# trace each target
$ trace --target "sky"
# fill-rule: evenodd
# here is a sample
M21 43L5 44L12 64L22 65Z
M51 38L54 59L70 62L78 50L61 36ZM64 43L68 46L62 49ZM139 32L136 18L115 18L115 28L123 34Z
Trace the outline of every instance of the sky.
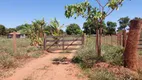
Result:
M68 25L72 23L76 23L82 27L84 22L85 22L85 19L83 19L80 17L76 19L72 18L69 19L65 17L64 13L65 11L64 7L67 5L72 4L83 2L85 0L1 0L0 5L0 24L6 25L4 26L8 28L13 28L19 25L26 23L30 23L36 19L40 19L44 18L47 23L49 23L51 19L56 18L58 19L61 24ZM105 21L112 21L117 22L119 18L127 16L129 16L131 19L135 17L142 17L142 0L134 0L128 1L130 0L125 0L124 4L123 5L118 11L114 11L112 14L107 17ZM92 5L97 6L97 3L96 5L95 0L89 0ZM107 0L99 0L103 3Z

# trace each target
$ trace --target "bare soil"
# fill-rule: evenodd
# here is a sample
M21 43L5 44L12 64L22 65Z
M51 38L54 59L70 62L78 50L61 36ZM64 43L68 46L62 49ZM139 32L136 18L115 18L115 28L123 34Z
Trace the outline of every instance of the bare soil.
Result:
M71 63L67 64L60 64L58 65L52 64L52 59L60 57L66 57L71 59L74 55L74 51L73 53L61 53L55 52L57 53L49 53L43 57L36 59L33 60L25 64L20 68L17 68L12 76L9 77L2 80L87 80L86 77L83 76L83 74L81 74L81 70L79 69L77 65Z

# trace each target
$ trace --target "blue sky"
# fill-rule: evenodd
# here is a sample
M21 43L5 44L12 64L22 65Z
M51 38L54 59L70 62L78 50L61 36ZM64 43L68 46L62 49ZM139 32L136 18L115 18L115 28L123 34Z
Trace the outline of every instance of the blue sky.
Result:
M51 19L56 17L58 21L59 20L61 24L63 24L67 25L71 23L76 23L80 25L82 27L83 24L85 20L81 18L77 18L76 20L73 18L67 19L64 15L64 6L67 5L82 2L85 0L1 0L0 5L0 24L2 24L6 26L8 28L16 27L17 26L26 23L30 23L35 19L41 19L43 18L47 21L45 22L50 22L50 18ZM135 16L140 17L142 17L142 0L136 0L128 1L130 0L125 0L125 1L123 5L120 9L119 11L114 11L111 15L106 18L106 21L113 21L117 22L117 20L121 17L129 16L130 18L134 18ZM90 0L91 4L92 2L94 5L98 5L95 3L94 4L95 0ZM105 0L99 0L103 2Z

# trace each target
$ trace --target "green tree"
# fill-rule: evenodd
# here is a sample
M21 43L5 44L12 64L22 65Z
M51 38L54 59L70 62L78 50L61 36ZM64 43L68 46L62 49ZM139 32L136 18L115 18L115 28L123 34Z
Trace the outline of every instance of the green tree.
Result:
M95 25L91 22L84 22L83 27L84 31L83 32L90 35L92 34L96 34L96 29Z
M60 25L59 21L55 18L53 19L51 19L50 23L47 27L46 25L45 31L47 34L52 35L53 39L57 42L54 43L58 44L59 43L59 39L61 38L57 37L63 34L63 30L62 29L64 25L65 24L61 25Z
M60 36L62 34L61 29L63 28L64 24L62 25L60 25L59 21L55 18L53 19L51 19L50 24L46 27L50 30L46 31L46 32L50 33L53 37Z
M32 21L32 24L25 24L19 27L21 28L19 29L21 33L26 34L31 40L31 45L37 45L35 46L39 45L37 46L42 45L43 41L42 39L44 34L44 29L46 26L46 21L45 23L44 19L40 20L38 20Z
M17 32L18 31L22 30L25 26L25 24L23 24L16 27Z
M92 23L94 22L90 22L86 21L88 22L84 22L83 27L84 31L83 32L90 35L92 34L96 34L97 26L100 26L97 24ZM103 23L103 32L105 35L106 31L106 25L104 21Z
M120 27L118 27L118 30L126 30L126 28L129 24L130 19L127 15L127 17L123 17L118 20Z
M142 18L140 17L136 17L133 19L138 20L142 20Z
M79 26L78 24L71 24L67 26L66 32L68 35L72 35L75 34L75 35L83 33L82 32L82 31Z
M94 24L99 24L101 25L96 27L100 29L99 33L100 32L99 40L97 40L99 38L96 38L96 39L98 43L95 44L99 47L97 51L99 57L100 55L101 57L101 42L102 30L103 32L102 24L106 17L111 14L114 10L118 10L118 8L123 4L121 3L125 0L107 0L106 4L105 5L101 5L103 4L99 1L101 0L96 0L97 4L98 2L99 7L98 8L96 4L95 6L92 5L87 1L77 4L69 5L65 7L65 16L68 18L73 17L75 14L75 18L79 16L81 16L90 22L94 22Z
M17 30L14 28L10 28L6 29L6 35L7 35L12 32L16 32Z
M0 35L5 35L6 34L6 30L5 26L0 24Z
M118 23L109 21L107 23L107 34L112 35L112 34L116 34L116 30L117 24Z
M25 23L27 24L23 24L19 26L18 26L16 30L23 34L27 35L29 39L32 35L32 34L34 31L33 32L34 27L30 24L29 24Z

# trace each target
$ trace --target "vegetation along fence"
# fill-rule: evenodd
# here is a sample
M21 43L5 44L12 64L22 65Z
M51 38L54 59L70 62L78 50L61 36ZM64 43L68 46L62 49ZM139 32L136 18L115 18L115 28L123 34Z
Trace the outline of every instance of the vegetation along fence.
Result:
M105 44L113 45L117 45L121 46L126 47L126 43L128 35L128 31L127 34L125 30L121 32L120 32L115 35L106 35L102 37L102 43ZM138 49L141 50L142 50L142 34L141 32L140 41L139 39Z
M74 50L78 49L79 46L84 44L85 42L85 34L84 34L80 36L74 35L69 35L55 36L56 37L52 36L44 36L44 43L43 44L44 50L50 51L61 50Z

